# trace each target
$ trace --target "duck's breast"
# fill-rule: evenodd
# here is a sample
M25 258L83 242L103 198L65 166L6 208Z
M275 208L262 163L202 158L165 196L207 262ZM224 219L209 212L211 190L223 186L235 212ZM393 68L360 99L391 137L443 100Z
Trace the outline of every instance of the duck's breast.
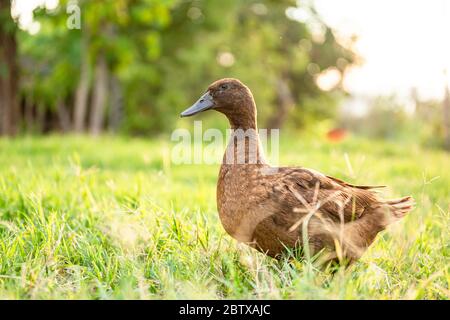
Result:
M226 231L235 238L240 241L248 241L251 237L254 230L258 222L259 222L267 216L262 209L260 205L267 196L265 189L260 183L259 179L261 166L255 165L222 165L219 176L217 188L217 203L219 215L223 226Z

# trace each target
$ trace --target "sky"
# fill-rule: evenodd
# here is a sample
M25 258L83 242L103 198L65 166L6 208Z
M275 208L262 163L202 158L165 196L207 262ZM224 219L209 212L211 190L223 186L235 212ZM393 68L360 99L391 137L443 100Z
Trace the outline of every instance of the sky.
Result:
M350 71L344 79L344 84L348 91L356 95L384 95L395 94L401 97L409 96L413 87L417 88L419 96L424 99L443 98L445 82L450 82L450 0L350 0L314 0L314 5L319 14L326 23L336 30L336 34L345 38L355 34L359 37L354 47L364 60L363 65ZM444 76L444 68L448 69L447 76Z
M312 4L326 24L333 28L339 39L346 39L356 34L358 38L354 48L363 59L363 63L347 72L344 78L344 87L354 96L371 96L395 94L400 97L409 97L412 88L416 88L420 99L442 99L445 83L450 81L450 0L299 0L300 8L304 2ZM33 22L31 13L34 6L44 3L49 10L58 6L58 0L15 0L16 4L15 14L20 16L20 24L32 33L38 32L39 26ZM302 10L296 10L291 14L300 20L308 21L308 14ZM328 78L321 79L325 86L336 78L336 74L331 72ZM443 72L446 67L449 70L446 77Z

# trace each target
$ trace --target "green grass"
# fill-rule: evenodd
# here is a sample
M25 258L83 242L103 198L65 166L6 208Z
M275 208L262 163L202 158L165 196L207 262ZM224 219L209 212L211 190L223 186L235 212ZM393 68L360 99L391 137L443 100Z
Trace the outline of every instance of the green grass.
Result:
M170 159L170 145L162 139L151 140L104 137L100 138L74 137L19 138L12 140L0 140L0 299L80 299L157 299L196 298L343 299L448 299L450 295L449 244L450 156L444 152L407 145L351 138L338 146L307 136L291 136L282 141L280 160L282 164L307 166L357 183L388 184L385 195L391 197L411 194L417 199L417 208L407 217L381 234L360 261L346 270L341 270L333 276L315 269L307 262L278 262L234 241L223 230L216 211L215 193L218 165L172 165Z

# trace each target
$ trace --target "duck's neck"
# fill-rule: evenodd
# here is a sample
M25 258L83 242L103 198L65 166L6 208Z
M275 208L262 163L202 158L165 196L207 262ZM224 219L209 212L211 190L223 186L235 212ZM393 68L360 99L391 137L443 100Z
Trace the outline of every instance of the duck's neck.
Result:
M264 152L259 136L256 120L256 114L255 117L229 117L231 128L231 132L229 142L223 158L223 165L241 165L258 164L256 165L266 164Z
M232 130L239 130L237 129L247 130L251 129L256 130L257 128L257 114L256 105L252 96L250 94L240 101L235 104L240 107L229 107L222 111L228 119Z
M231 129L234 130L257 130L257 127L256 114L243 115L241 114L228 114L227 117L229 121Z

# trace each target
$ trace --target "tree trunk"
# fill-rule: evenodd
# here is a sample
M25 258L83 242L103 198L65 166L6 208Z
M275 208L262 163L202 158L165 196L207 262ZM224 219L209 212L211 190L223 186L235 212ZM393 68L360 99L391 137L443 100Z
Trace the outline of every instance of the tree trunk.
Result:
M57 111L59 126L61 130L61 131L65 133L70 131L71 129L70 114L68 110L64 100L62 99L58 99L56 107L57 107Z
M93 94L91 106L90 123L90 132L92 135L96 135L100 134L103 128L104 118L105 109L107 101L108 81L108 68L106 60L104 53L100 52L98 56L95 69L95 84L93 90Z
M17 94L18 88L18 74L17 55L16 26L11 17L10 10L11 12L10 0L0 0L0 135L13 135L17 132L20 112Z
M281 78L277 82L277 97L276 102L277 108L272 117L268 121L268 126L267 124L268 129L277 129L281 128L284 124L290 111L293 107L295 103L295 101L293 97L290 89L286 80Z
M34 127L34 123L33 106L33 100L30 95L26 95L24 102L24 119L26 131L31 133L33 131Z
M447 83L445 93L445 97L443 103L443 118L444 138L444 143L445 149L450 151L450 92Z
M120 126L123 116L123 96L121 84L117 77L113 76L111 78L110 88L111 96L109 122L109 130L112 132L117 132Z
M74 113L73 117L74 121L74 130L78 133L82 133L85 129L86 118L88 99L90 82L89 61L87 32L82 32L81 56L81 61L80 76L75 96L74 109Z
M36 105L36 122L34 127L37 132L41 133L41 134L45 132L46 126L46 105L41 102Z

